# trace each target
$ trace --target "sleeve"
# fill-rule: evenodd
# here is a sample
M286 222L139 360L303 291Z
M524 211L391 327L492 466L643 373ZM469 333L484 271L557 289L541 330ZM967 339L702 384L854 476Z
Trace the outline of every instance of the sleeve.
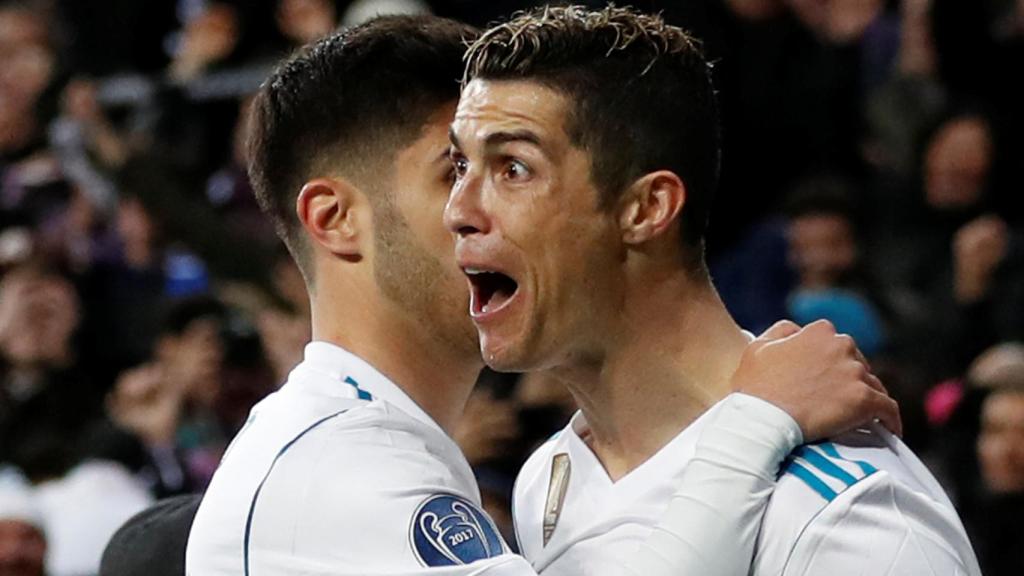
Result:
M969 542L954 511L920 494L903 489L884 471L880 471L842 494L806 526L794 545L782 574L786 576L886 574L912 574L916 576L980 576L980 571Z
M300 574L311 576L533 576L535 572L526 560L511 553L488 515L481 509L470 488L414 433L376 428L360 430L316 430L290 446L269 471L252 502L244 540L246 576L280 576Z
M621 568L624 574L651 576L671 575L744 576L749 573L762 517L775 484L777 470L788 454L802 442L802 434L798 425L786 412L767 402L751 396L737 393L727 397L702 432L695 453L662 519L642 546L637 559Z

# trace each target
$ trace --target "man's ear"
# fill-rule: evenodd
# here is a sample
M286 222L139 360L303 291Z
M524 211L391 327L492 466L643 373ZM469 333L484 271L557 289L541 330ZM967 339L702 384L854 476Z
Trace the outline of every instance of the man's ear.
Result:
M368 221L365 217L363 207L365 200L360 191L346 181L338 179L319 178L307 182L300 191L296 200L296 210L298 218L311 240L333 254L349 260L357 260L362 257L363 248L361 244Z
M631 185L620 202L619 211L619 222L623 240L627 244L636 245L649 241L666 233L677 221L686 201L686 188L681 179L673 172L663 170L646 174Z

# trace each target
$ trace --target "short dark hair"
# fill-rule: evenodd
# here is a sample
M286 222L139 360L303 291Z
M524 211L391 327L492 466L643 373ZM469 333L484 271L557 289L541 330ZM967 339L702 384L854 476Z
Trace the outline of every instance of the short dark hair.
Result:
M223 324L228 318L229 314L228 308L219 300L214 297L206 295L200 295L167 302L161 329L163 334L177 337L183 335L195 321L209 318Z
M515 15L511 20L485 31L469 48L464 80L533 80L565 94L572 103L565 128L573 144L591 152L593 181L609 205L627 186L643 175L663 168L677 174L686 184L687 200L681 217L683 241L702 256L703 240L713 195L718 183L720 148L718 109L707 63L700 42L682 29L666 24L660 16L641 14L629 8L609 7L596 11L577 6L540 8Z
M807 216L828 215L840 216L856 226L859 222L859 209L856 191L851 181L838 175L825 173L810 176L800 181L787 196L783 203L783 212L788 218L793 219Z
M427 120L441 105L457 99L465 44L475 36L475 30L466 25L433 16L386 16L331 35L304 48L277 68L261 88L252 107L248 150L249 174L260 208L273 219L278 232L308 278L305 251L294 206L299 189L306 180L321 175L341 174L354 179L372 179L384 161L390 161L398 151L416 139Z

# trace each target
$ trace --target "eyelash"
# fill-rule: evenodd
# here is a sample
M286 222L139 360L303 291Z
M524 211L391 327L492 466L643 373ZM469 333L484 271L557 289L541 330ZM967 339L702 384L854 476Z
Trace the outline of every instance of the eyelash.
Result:
M510 180L517 178L510 175L510 170L514 167L518 167L518 169L524 173L522 176L528 176L531 172L530 168L522 161L515 158L508 157L508 158L503 159L505 167L503 171L503 175Z
M532 170L526 163L519 159L512 157L505 157L501 159L503 165L502 176L509 180L517 180L521 178L532 174ZM464 156L454 150L451 154L452 169L447 177L453 182L456 182L464 176L468 168L468 162ZM510 175L510 170L515 167L522 173L519 177Z
M457 152L452 152L451 155L453 180L457 180L464 176L467 169L467 165L468 163L465 158Z

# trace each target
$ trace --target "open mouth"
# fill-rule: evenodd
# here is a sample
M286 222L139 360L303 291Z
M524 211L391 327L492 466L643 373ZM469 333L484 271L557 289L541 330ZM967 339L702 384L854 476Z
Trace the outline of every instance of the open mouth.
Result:
M465 272L471 287L471 314L475 317L491 314L503 308L513 299L518 289L518 284L514 279L507 275L499 272L473 269L466 269Z

